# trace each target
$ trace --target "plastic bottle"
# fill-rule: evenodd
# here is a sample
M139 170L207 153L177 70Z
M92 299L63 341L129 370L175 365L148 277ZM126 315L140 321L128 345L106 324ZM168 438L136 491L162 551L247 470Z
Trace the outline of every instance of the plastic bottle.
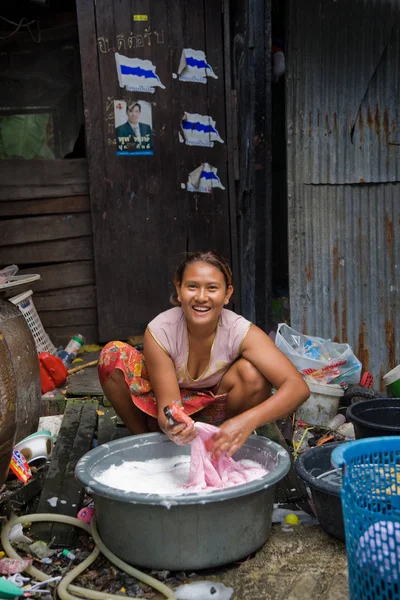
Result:
M80 334L75 334L71 339L65 348L65 349L58 352L58 356L62 361L67 368L68 368L77 355L80 350L85 342L85 338Z
M345 423L346 419L344 415L342 414L337 414L329 423L328 425L328 429L332 431L336 431L339 427Z
M76 557L72 552L67 549L64 549L62 552L62 556L63 556L70 560L70 561L74 561L76 558Z

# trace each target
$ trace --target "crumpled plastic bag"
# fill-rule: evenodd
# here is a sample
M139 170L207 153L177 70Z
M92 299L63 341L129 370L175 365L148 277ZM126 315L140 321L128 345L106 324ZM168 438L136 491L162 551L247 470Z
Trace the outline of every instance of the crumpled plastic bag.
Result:
M360 383L362 365L353 352L349 344L340 344L328 339L319 338L302 334L282 322L278 327L275 342L276 346L284 353L304 377L306 381L311 383L348 385Z
M4 284L8 282L13 276L15 276L18 271L18 266L14 264L14 265L9 266L4 268L5 269L0 270L0 284Z

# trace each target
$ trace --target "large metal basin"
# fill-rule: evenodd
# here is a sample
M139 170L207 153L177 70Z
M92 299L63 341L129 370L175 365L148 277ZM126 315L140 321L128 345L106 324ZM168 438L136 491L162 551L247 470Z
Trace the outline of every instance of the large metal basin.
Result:
M78 462L75 473L78 479L94 497L97 524L101 538L111 551L130 564L146 568L177 570L196 570L228 563L246 556L261 547L268 538L271 528L275 484L285 476L290 467L290 456L281 446L263 437L252 436L235 456L236 460L245 458L257 461L272 472L264 477L246 484L205 494L192 494L170 499L153 494L147 495L121 491L97 482L94 478L95 474L113 464L119 465L125 460L141 461L190 453L190 446L177 446L159 432L116 440L93 449Z

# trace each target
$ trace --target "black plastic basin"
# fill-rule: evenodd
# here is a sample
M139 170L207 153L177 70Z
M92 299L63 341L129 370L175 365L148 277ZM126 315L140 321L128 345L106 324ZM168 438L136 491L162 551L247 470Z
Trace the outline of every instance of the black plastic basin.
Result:
M352 405L347 409L346 416L349 421L353 423L355 431L355 435L357 439L371 437L400 435L400 398L382 398L380 399L362 401Z
M298 475L306 484L310 488L317 518L321 526L325 532L334 537L343 541L345 538L343 516L340 494L340 488L322 479L318 479L318 476L332 470L331 459L331 453L341 442L336 442L312 448L299 456L295 463L295 468Z

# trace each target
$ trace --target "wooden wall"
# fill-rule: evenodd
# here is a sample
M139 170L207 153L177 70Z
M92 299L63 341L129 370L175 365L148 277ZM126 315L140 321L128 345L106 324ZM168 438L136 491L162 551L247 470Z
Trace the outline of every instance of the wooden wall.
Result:
M30 161L8 160L0 161L0 268L15 263L20 267L20 273L40 273L41 280L12 291L9 296L14 295L31 288L34 293L33 299L45 329L56 346L65 345L74 333L82 333L89 342L97 342L97 316L92 237L92 226L88 188L87 164L83 158L74 160Z

